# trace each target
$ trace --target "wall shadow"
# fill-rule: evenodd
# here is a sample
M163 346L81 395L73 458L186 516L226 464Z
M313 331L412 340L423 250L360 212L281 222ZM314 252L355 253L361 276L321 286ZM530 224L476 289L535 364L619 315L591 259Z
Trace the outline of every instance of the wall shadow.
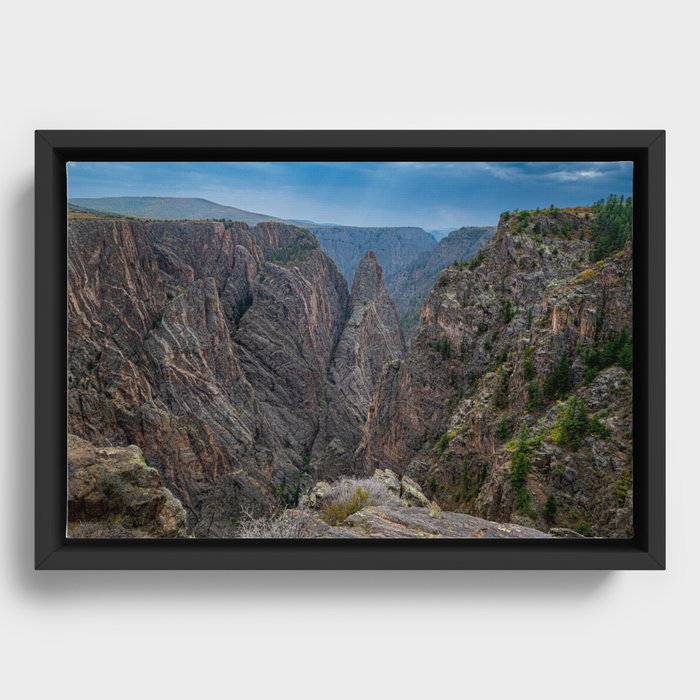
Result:
M219 571L184 572L180 571L125 571L37 572L33 571L34 543L34 261L34 182L30 179L21 184L10 212L11 231L7 238L8 253L12 259L10 287L13 291L9 306L9 349L11 364L9 383L14 410L10 416L9 433L15 437L7 458L9 493L7 499L5 536L9 538L7 569L16 595L37 604L59 604L63 601L106 602L130 600L161 602L204 599L209 602L242 598L248 603L329 603L342 598L344 602L370 600L412 605L421 600L463 600L467 597L493 602L505 597L527 601L575 602L599 594L612 582L615 572L595 571L473 571L469 572L413 571L289 571L241 572Z

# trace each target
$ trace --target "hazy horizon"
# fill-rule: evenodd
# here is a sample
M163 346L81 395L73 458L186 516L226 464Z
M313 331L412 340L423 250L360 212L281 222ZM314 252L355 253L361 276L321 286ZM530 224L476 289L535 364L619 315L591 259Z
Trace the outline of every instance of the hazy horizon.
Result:
M223 205L285 219L306 220L350 226L419 226L427 230L455 229L465 226L487 226L496 224L501 213L507 210L588 205L611 194L632 195L632 162L626 162L188 162L68 162L68 199L115 197L160 197L201 198Z

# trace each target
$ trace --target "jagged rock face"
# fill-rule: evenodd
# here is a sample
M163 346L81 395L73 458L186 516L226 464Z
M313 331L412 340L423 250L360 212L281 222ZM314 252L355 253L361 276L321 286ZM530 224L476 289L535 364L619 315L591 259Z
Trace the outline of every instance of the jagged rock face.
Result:
M396 305L405 332L411 335L417 324L421 305L436 282L441 271L457 260L469 260L481 250L495 233L495 227L464 227L451 233L440 241L437 246L428 252L421 253L409 267L395 272L387 282L387 288Z
M421 309L420 324L403 361L387 365L370 404L369 417L360 451L368 469L388 467L416 478L441 505L497 520L517 522L544 529L552 525L601 536L626 537L631 534L631 371L612 362L591 377L587 360L592 351L602 352L606 340L625 331L631 336L632 302L632 245L597 264L590 263L592 212L586 208L534 214L526 225L513 218L501 220L494 238L471 264L447 267ZM578 446L556 443L565 406L559 402L571 394L585 403L588 424L596 423L596 434L588 431ZM529 467L525 484L516 494L512 481L513 461L523 428L527 432L526 459Z
M146 464L142 453L138 446L97 448L88 442L69 434L68 439L68 536L98 538L165 538L188 537L187 514L182 505L164 485L159 472Z
M196 535L225 535L230 518L246 503L273 506L298 483L305 453L310 451L318 431L319 410L326 374L346 317L348 297L345 281L308 232L286 224L266 223L251 229L245 224L158 222L81 219L68 221L69 431L97 444L138 445L194 515Z
M311 226L310 230L318 240L323 251L332 258L350 285L353 284L355 272L366 252L370 250L375 253L388 281L397 273L410 267L421 254L431 251L436 245L435 239L421 228L409 227L366 228L343 226Z
M385 288L383 271L373 251L367 251L355 274L349 306L349 316L333 356L324 404L321 427L314 446L311 464L313 473L328 476L362 472L363 463L356 463L355 451L361 439L372 392L386 362L396 360L403 356L405 348L396 308Z

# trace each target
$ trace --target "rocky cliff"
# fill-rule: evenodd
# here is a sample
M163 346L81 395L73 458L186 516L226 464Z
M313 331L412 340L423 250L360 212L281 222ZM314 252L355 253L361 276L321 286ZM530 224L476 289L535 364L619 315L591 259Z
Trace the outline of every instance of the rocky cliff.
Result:
M355 272L366 252L370 250L374 252L385 274L387 281L400 271L408 268L420 255L433 249L436 245L435 239L423 229L415 227L382 227L368 228L344 226L325 226L311 225L310 230L317 239L323 251L332 258L350 285L352 285Z
M362 471L364 465L356 463L354 453L361 439L372 392L386 362L398 360L404 353L404 341L395 306L385 288L383 271L373 251L368 251L361 261L355 274L348 309L348 317L332 359L321 416L321 424L311 457L312 475L325 478Z
M443 506L500 521L512 521L539 528L564 527L589 535L625 537L631 534L632 372L631 342L632 264L631 241L607 258L594 262L594 236L599 235L596 210L582 209L519 213L502 217L493 240L470 262L448 266L422 307L419 327L403 360L387 365L371 402L362 448L366 469L387 467L414 477Z
M307 231L286 224L266 223L251 229L245 224L158 222L94 219L70 219L68 230L69 431L100 445L137 445L190 511L197 534L227 534L227 524L243 504L272 507L293 496L318 431L320 407L326 375L347 315L348 293L343 277Z
M411 335L417 325L420 309L424 300L438 279L441 271L456 261L467 261L474 257L486 244L494 234L496 227L463 227L442 238L432 250L423 252L408 266L396 271L388 280L387 288L396 305L405 332Z

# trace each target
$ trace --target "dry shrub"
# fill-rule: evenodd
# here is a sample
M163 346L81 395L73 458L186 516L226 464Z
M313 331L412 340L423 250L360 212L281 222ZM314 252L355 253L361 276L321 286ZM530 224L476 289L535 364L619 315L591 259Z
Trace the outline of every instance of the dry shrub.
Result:
M328 525L337 525L341 523L348 517L369 505L392 505L398 501L397 497L390 492L385 483L376 479L366 478L364 479L343 479L333 484L324 497L324 503L321 517Z
M322 513L322 519L329 525L334 526L343 522L346 518L362 509L369 502L369 493L358 485L349 497L328 502L324 505Z
M293 515L285 510L278 514L267 518L255 518L246 513L238 523L235 536L244 539L294 539L308 537L308 516L298 512Z
M346 501L352 498L358 488L362 489L367 495L367 501L366 505L395 505L399 497L392 494L385 483L377 479L371 478L356 479L354 478L344 478L332 484L330 488L324 495L324 501L329 502L341 502Z

